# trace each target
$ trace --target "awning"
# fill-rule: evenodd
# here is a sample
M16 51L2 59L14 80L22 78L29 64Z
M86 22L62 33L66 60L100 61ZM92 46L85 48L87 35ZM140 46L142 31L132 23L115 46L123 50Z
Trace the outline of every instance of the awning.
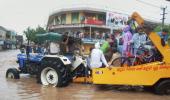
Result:
M62 41L63 36L62 35L62 34L51 32L47 32L49 33L41 34L36 34L36 38L37 37L39 42L42 42L47 40L52 41Z

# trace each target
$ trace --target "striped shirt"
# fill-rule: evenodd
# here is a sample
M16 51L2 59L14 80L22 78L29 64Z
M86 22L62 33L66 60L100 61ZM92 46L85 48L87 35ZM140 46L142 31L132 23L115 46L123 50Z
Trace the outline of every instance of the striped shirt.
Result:
M134 43L133 48L140 48L138 47L142 44L140 43L145 43L147 39L147 35L144 33L140 35L139 33L135 33L132 38L132 42Z

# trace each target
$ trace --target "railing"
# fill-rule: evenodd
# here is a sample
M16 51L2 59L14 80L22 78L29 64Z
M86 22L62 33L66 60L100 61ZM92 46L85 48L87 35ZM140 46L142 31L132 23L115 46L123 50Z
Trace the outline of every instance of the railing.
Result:
M75 23L73 24L64 24L50 25L49 24L48 29L62 28L65 27L84 27L89 26L94 27L98 27L109 28L107 29L111 28L105 25L97 25L85 23Z

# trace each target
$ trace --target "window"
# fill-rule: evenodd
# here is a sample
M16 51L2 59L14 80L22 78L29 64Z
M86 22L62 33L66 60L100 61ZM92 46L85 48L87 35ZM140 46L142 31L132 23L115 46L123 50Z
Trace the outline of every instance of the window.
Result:
M61 17L61 24L66 24L66 14L62 14Z
M56 16L55 19L55 21L57 25L60 24L61 24L61 16Z
M71 20L73 24L76 23L78 23L79 19L79 13L77 11L76 13L72 13L72 18L71 16L72 20Z
M107 20L106 19L106 16L103 14L99 14L98 16L98 20L103 21Z
M9 39L10 39L10 34L8 33L6 33L6 38Z
M95 20L96 18L96 14L94 13L86 13L85 15L87 20Z

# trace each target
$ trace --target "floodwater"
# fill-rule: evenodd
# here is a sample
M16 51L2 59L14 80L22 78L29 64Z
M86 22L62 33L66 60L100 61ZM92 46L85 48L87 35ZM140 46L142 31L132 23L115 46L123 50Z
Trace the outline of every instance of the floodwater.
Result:
M68 86L63 88L59 88L48 86L44 86L40 84L37 84L36 81L35 77L33 77L29 75L21 75L21 78L17 80L12 80L8 79L8 81L5 77L5 74L7 69L13 67L17 67L16 58L17 53L19 53L19 50L10 50L8 51L1 51L0 54L0 100L170 100L170 96L161 96L150 93L142 90L142 88L121 87L117 89L119 87L107 86L103 87L95 85L89 84L77 84L73 83Z

